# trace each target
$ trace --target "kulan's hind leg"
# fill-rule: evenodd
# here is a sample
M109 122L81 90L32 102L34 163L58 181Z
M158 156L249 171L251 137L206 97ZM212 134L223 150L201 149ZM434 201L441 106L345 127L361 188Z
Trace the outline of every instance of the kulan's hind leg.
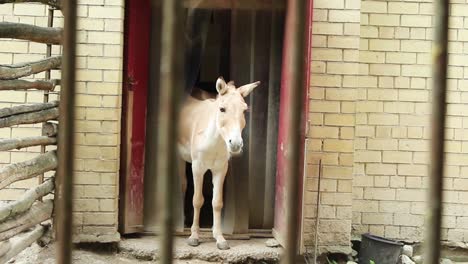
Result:
M178 232L183 232L185 225L184 226L185 218L184 207L185 195L187 187L187 182L186 178L185 171L186 162L180 158L178 161L178 176L175 181L176 186L180 186L180 192L178 188L175 198L175 230Z
M200 210L204 202L204 199L202 191L204 174L206 170L201 168L197 162L192 162L192 168L194 185L193 208L194 209L193 216L193 223L191 229L191 235L187 242L191 246L199 246L199 234L200 230L199 223Z

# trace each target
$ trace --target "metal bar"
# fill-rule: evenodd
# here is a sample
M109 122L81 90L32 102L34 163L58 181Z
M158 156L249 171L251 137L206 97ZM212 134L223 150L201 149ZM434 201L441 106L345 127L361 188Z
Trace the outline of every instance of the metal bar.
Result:
M320 193L321 187L322 165L322 161L320 158L318 166L318 179L317 190L316 217L315 230L315 234L314 241L315 239L314 246L314 264L317 264L318 250L318 245L319 229L320 213L321 195L320 197L321 191Z
M158 223L161 228L160 239L160 259L161 263L172 263L172 259L174 219L174 195L177 191L174 182L174 175L177 175L177 161L176 142L178 114L180 97L182 91L185 83L184 76L184 57L182 35L182 14L181 1L163 0L162 5L161 51L160 56L159 102L158 121L158 137L156 169L158 180L158 201L160 206ZM157 1L153 0L152 7L155 13L157 10ZM158 25L153 24L154 27Z
M286 205L287 233L285 253L282 260L283 263L295 263L296 259L298 238L299 188L299 175L301 171L300 163L301 127L301 116L303 113L303 97L305 85L304 72L303 68L305 65L303 57L305 48L305 27L306 23L305 19L307 10L306 0L289 0L287 6L286 28L289 34L284 38L289 42L291 50L290 55L285 58L285 70L290 89L290 95L287 99L287 105L291 108L288 112L287 133L287 140L288 144L286 152L286 156L285 170L287 182L286 189Z
M60 112L59 121L60 131L58 135L58 156L57 179L56 203L55 212L58 214L55 220L56 226L58 244L57 249L57 263L62 264L66 264L71 263L72 243L72 203L73 195L72 191L74 163L74 141L75 99L76 57L76 42L77 4L76 0L68 0L64 2L63 14L64 18L64 32L62 64L62 83L61 96L59 108Z
M448 57L447 53L448 45L448 26L449 0L435 0L435 28L434 40L432 50L432 75L433 79L431 129L432 133L430 160L430 172L428 198L428 209L429 215L426 227L426 242L425 263L432 264L439 263L440 253L441 224L442 216L442 208L443 196L442 198L443 182L444 148L445 130L446 100L447 72L447 65Z
M47 26L49 27L53 27L54 8L50 7L49 6L48 13L48 21ZM51 57L52 44L47 44L46 49L46 57ZM49 101L49 92L50 91L46 90L43 95L43 102L46 103ZM50 80L51 70L47 70L45 73L45 80ZM39 184L42 184L44 181L44 174L40 174L39 177ZM40 148L40 153L45 153L46 149L46 145L42 145ZM45 122L41 125L44 126ZM42 196L41 199L39 200L42 200Z

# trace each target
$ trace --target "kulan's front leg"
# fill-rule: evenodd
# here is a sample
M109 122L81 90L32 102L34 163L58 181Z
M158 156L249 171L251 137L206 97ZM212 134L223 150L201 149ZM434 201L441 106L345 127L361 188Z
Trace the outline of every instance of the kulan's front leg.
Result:
M202 193L204 173L207 171L203 169L196 162L192 162L192 169L194 185L193 208L194 210L192 227L191 228L191 235L187 242L191 246L199 246L199 234L200 230L199 223L199 217L201 208L204 202L203 191Z
M221 211L223 207L223 185L227 170L227 163L226 166L218 171L213 171L213 198L212 202L213 212L213 236L216 240L217 247L221 250L225 250L230 248L228 243L225 239L222 233L221 222Z

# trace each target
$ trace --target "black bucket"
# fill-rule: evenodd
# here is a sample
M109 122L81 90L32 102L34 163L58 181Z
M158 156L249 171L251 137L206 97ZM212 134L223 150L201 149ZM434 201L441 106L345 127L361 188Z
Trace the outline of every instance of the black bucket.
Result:
M363 234L361 244L359 255L359 264L368 264L372 263L379 264L395 264L397 263L402 252L403 244L399 242L376 236L369 234Z

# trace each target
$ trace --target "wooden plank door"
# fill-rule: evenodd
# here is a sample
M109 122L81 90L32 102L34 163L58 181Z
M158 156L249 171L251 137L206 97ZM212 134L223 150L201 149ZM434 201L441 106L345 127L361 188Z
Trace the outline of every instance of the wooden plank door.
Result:
M248 163L249 169L248 173L249 177L249 229L260 229L269 228L264 226L265 189L265 184L266 178L274 176L265 174L266 164L267 135L268 105L268 95L271 90L279 88L269 86L269 69L270 43L270 36L271 10L257 10L252 15L252 26L254 34L252 39L251 74L252 81L261 81L261 85L246 99L250 109L248 122L249 126L249 159Z
M277 163L275 206L275 213L273 233L276 239L284 246L285 242L287 228L286 224L286 212L285 208L287 195L298 195L286 193L285 163L286 159L286 147L289 142L287 142L288 135L286 131L287 117L290 106L285 103L290 95L288 85L290 76L295 73L289 70L285 63L292 52L290 42L291 38L290 35L294 26L293 19L289 16L289 12L287 9L286 18L286 22L284 35L283 56L281 80L279 124ZM310 73L309 68L310 61L311 25L312 0L307 0L308 9L306 18L307 24L305 33L307 42L305 46L304 57L304 67L307 81L306 84L308 87ZM304 106L304 110L302 118L302 124L301 143L300 150L304 149L306 117L308 111L307 107L308 97L308 89L304 89L303 102ZM301 175L297 175L299 183L299 190L302 190L303 182L303 169ZM304 160L304 155L302 150L300 162L303 164ZM301 204L299 204L299 219L301 219ZM298 200L302 203L302 197ZM300 228L300 220L298 224Z
M120 190L119 219L120 232L124 234L138 232L143 230L143 217L144 187L143 182L144 176L146 111L148 82L148 70L150 27L150 0L136 1L126 0L125 17L124 70L122 129Z
M235 157L230 160L228 172L225 182L223 225L223 232L230 234L247 234L249 227L249 197L248 193L249 185L248 165L249 153L249 146L247 143L249 140L248 126L243 131L242 136L244 143L243 154L239 157ZM247 10L233 9L231 15L230 75L231 79L235 81L237 85L245 84L251 82L250 67L252 35L252 20L251 11ZM245 120L249 120L248 113Z

